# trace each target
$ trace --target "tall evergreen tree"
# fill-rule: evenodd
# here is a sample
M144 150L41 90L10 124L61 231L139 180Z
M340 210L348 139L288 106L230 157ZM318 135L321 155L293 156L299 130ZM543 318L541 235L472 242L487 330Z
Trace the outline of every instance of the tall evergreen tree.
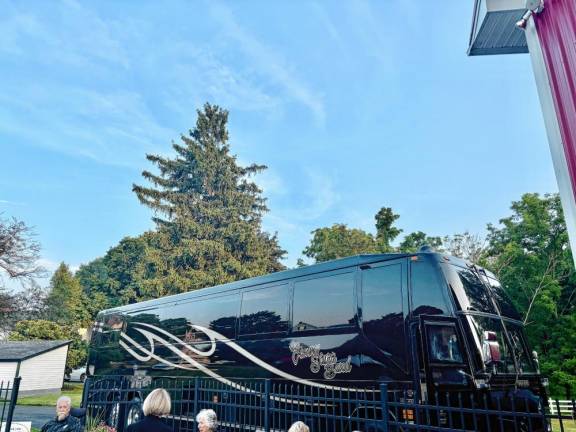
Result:
M229 139L227 127L228 112L215 105L206 104L203 110L199 110L196 126L188 136L181 136L181 143L172 143L177 156L170 158L154 155L147 155L147 159L158 167L159 174L144 170L143 176L152 186L133 185L133 189L141 203L151 208L155 214L153 219L157 224L158 232L146 254L147 284L151 292L180 292L258 275L283 269L280 260L285 253L280 247L276 236L262 231L261 220L267 210L261 189L249 178L267 167L255 164L245 167L238 165L236 157L230 154Z
M49 291L47 299L47 312L48 318L61 324L86 324L88 317L84 308L83 300L84 298L81 285L71 272L69 268L65 263L61 263L53 275L51 279Z

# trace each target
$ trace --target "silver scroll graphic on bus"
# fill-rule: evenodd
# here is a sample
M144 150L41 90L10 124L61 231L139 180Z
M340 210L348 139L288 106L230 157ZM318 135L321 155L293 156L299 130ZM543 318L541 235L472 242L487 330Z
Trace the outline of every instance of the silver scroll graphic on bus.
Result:
M146 323L134 322L130 324L130 328L146 338L148 346L144 346L125 333L121 331L119 344L135 358L142 362L146 362L153 359L159 362L172 367L187 370L196 369L230 386L246 391L251 391L217 374L207 366L207 360L216 351L216 342L218 341L233 349L247 359L257 365L282 378L303 384L315 387L338 390L344 390L340 387L336 387L300 378L285 372L263 361L219 333L201 326L190 324L191 329L205 334L210 339L201 344L205 349L200 350L159 327ZM166 348L179 358L179 363L172 362L158 355L155 349L157 345ZM348 364L347 368L351 370L350 358L344 363L337 362L333 365L322 365L325 371L331 371L328 375L338 373L343 366L335 366Z
M297 366L300 360L310 358L310 370L314 373L319 373L322 369L324 370L323 377L326 379L333 379L337 374L350 373L352 369L351 356L349 356L344 360L338 360L336 355L333 351L327 352L322 352L319 345L307 346L299 342L294 341L290 343L289 349L292 353L292 361L295 366Z

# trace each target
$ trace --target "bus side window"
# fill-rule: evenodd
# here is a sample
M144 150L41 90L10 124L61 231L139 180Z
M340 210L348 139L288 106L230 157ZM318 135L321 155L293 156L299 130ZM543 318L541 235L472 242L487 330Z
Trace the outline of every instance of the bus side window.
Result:
M364 333L378 348L391 355L394 362L403 367L406 365L405 325L404 318L402 272L402 264L393 264L373 268L362 271L362 317Z
M417 261L411 261L412 314L416 316L421 315L430 315L447 314L448 310L446 292L446 288L442 281L440 269L427 260L420 259Z
M288 330L288 316L289 296L290 292L288 283L283 285L268 287L244 292L242 296L242 300L239 336L284 332Z
M428 329L428 338L430 361L433 363L437 362L446 363L463 363L463 360L459 345L455 327L450 325L431 325Z
M355 316L354 293L355 281L353 272L352 272L294 282L293 316L293 332L352 327L356 322Z

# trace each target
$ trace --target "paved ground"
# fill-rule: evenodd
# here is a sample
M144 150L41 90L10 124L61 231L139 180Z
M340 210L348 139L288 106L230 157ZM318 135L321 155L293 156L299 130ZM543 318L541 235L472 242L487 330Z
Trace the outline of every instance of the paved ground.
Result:
M32 421L32 426L38 428L39 428L49 420L55 416L55 407L31 406L19 406L17 405L15 409L13 420L16 421Z

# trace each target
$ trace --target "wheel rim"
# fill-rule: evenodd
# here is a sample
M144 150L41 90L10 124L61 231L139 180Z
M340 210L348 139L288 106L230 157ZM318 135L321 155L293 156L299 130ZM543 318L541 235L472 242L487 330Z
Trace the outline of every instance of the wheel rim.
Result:
M120 404L121 403L117 402L112 405L108 419L109 423L109 425L114 427L117 426L120 410Z
M140 406L138 405L134 405L130 407L127 417L126 422L127 425L130 425L140 420Z

